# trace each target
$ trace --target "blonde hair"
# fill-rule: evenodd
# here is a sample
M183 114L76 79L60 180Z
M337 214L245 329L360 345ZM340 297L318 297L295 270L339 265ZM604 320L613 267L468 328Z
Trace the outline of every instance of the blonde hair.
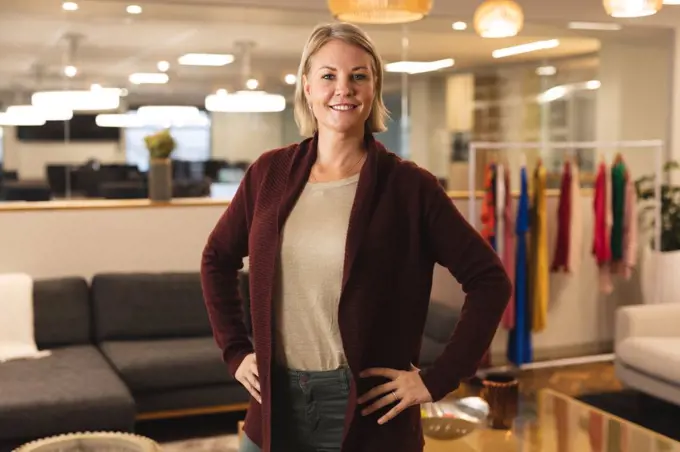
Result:
M368 36L358 27L349 23L337 22L317 26L310 35L304 48L298 70L294 102L294 110L295 120L302 136L312 136L317 130L317 121L309 105L304 92L303 77L307 75L310 69L311 59L324 45L333 40L339 40L358 47L367 52L371 58L375 84L374 88L375 94L370 113L365 124L366 130L371 133L382 132L388 129L385 124L389 117L389 113L382 100L383 74L384 74L382 61L374 45Z

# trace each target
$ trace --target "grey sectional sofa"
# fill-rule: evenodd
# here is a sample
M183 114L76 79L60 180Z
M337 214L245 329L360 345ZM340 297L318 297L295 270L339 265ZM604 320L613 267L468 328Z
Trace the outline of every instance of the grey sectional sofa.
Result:
M0 445L0 450L8 450L7 444L17 445L18 442L66 432L93 430L109 430L132 431L136 414L134 401L129 390L91 340L92 329L89 290L86 281L80 278L66 278L57 280L37 281L34 287L34 319L36 342L40 349L49 349L53 352L47 357L34 360L20 360L0 363Z
M35 332L39 348L52 350L50 357L33 360L18 360L0 364L0 451L7 450L7 443L15 446L23 442L59 433L93 430L134 431L135 422L144 419L163 418L213 412L245 409L248 393L228 373L213 338L202 296L199 273L117 273L95 275L90 285L83 278L68 278L36 281L34 287ZM430 306L419 366L425 369L442 350L458 319L458 312L434 301ZM241 292L245 302L249 305L248 274L241 274Z

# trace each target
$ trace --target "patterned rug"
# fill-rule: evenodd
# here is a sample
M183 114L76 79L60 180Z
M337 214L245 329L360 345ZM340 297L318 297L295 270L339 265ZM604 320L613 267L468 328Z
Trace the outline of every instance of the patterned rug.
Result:
M680 442L680 406L675 405L632 390L596 393L580 395L577 399L602 410L675 440Z

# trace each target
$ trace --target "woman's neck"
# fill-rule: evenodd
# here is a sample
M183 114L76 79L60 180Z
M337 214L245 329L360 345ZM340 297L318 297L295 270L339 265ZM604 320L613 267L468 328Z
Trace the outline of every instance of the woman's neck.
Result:
M357 159L361 158L365 151L364 146L364 134L342 134L326 130L320 130L318 134L317 147L317 156L316 165L324 169L324 171L334 171L341 170L352 164L356 163Z

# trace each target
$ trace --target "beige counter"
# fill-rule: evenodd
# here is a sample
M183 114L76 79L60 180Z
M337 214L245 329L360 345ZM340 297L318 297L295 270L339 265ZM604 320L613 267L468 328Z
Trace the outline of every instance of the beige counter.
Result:
M147 199L114 200L94 199L68 199L34 202L25 202L21 201L11 202L0 202L0 213L9 211L13 212L24 211L76 210L123 209L156 208L191 207L221 206L226 207L230 202L224 199L202 198L179 198L166 202L153 202ZM468 200L468 191L448 191L450 198L454 200ZM560 191L556 189L551 189L547 191L547 197L558 197ZM582 189L583 195L588 196L592 193L592 189ZM477 199L482 199L483 191L479 191L475 193ZM515 191L512 196L519 196Z

